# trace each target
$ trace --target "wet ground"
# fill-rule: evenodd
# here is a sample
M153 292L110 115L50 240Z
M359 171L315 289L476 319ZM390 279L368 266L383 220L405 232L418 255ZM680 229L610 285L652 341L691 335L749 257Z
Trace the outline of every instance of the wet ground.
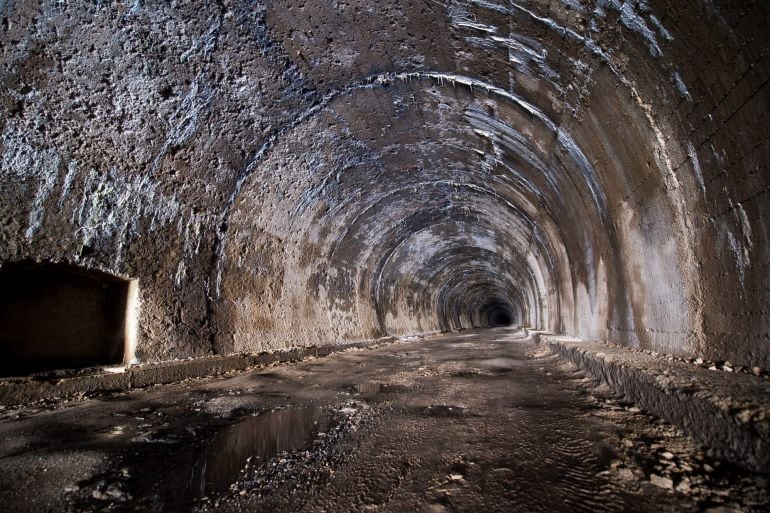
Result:
M639 511L768 511L769 476L755 475L710 459L671 426L642 413L563 362L522 338L515 330L499 328L422 340L405 341L260 370L66 402L0 411L0 511L393 511L504 511L508 512Z

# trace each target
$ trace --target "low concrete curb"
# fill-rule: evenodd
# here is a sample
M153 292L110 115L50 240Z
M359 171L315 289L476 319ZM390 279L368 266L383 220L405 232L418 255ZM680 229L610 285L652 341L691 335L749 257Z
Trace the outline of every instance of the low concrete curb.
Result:
M767 379L745 374L709 370L686 362L678 361L664 355L655 355L596 342L589 342L542 332L529 331L529 335L541 344L548 346L552 352L569 360L636 404L644 411L659 417L679 427L717 457L754 471L770 472L770 383Z
M131 366L120 372L101 371L93 374L56 378L37 379L33 378L14 378L0 379L0 405L11 406L58 398L64 398L93 393L102 393L176 382L184 379L217 375L280 363L292 362L311 357L322 357L333 353L351 349L368 347L397 340L394 336L378 339L346 344L318 346L252 354L241 354L207 357Z

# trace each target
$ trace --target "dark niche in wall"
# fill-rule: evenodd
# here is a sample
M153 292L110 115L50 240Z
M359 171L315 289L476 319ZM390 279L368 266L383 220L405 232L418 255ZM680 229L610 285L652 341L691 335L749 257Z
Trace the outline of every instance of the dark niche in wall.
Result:
M63 264L23 263L6 263L0 269L0 376L18 376L56 369L74 368L130 362L133 357L135 318L134 313L137 282L123 279L101 272Z

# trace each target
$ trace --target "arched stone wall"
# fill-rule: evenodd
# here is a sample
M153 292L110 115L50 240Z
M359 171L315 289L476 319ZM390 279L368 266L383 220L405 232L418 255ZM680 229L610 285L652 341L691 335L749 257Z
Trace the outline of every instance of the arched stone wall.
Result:
M138 356L152 360L343 341L475 326L488 322L484 309L506 304L515 319L534 327L664 352L768 366L768 262L768 7L764 2L604 0L321 2L278 1L263 2L6 2L2 4L0 122L0 263L24 260L67 262L140 279L142 304Z

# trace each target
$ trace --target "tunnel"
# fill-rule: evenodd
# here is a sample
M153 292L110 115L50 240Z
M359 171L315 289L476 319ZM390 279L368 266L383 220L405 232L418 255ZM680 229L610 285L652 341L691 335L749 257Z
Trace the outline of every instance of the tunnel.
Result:
M666 409L655 414L691 433L697 423L681 406L699 393L681 392L659 401L635 394L633 383L673 383L680 370L664 369L648 379L632 373L630 363L606 372L579 343L611 346L621 361L685 362L706 372L705 387L737 388L762 398L770 361L769 135L770 3L750 0L397 0L379 1L103 0L0 2L0 349L9 402L104 389L110 393L253 366L274 354L312 355L388 342L476 333L522 333L613 386L630 401ZM763 456L745 452L766 443L705 427L703 443L723 447L726 460L747 460L752 471L768 471ZM58 370L69 377L89 367L100 385L64 384L20 392L37 372ZM99 368L118 365L122 370L106 379Z
M77 265L138 279L142 284L137 357L146 362L466 328L491 322L478 312L490 303L507 304L518 324L648 350L767 367L768 359L766 300L766 83L764 3L683 2L675 7L657 2L612 0L511 3L455 1L329 4L284 1L261 4L147 5L115 2L66 8L50 2L4 4L2 213L4 263L31 260Z

